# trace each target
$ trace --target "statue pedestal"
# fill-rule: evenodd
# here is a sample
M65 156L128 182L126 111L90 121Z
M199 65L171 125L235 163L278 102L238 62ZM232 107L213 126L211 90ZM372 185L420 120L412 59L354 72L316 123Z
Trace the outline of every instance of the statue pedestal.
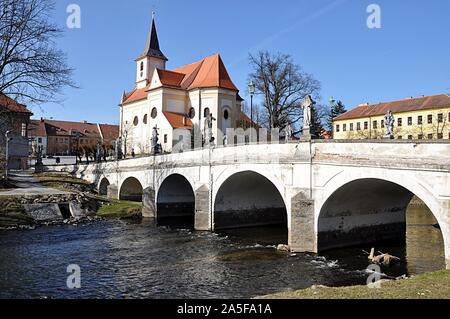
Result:
M303 129L303 132L300 138L300 141L306 142L307 141L311 141L312 139L312 134L311 136L310 128L308 127Z

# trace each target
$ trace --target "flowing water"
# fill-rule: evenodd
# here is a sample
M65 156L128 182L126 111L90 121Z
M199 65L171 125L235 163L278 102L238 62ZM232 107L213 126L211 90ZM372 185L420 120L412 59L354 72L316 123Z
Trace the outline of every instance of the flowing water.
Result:
M370 247L342 249L315 256L311 254L300 254L294 257L276 250L274 245L284 242L286 234L282 231L272 228L238 230L217 234L173 229L166 227L156 227L148 222L116 221L97 222L76 227L68 226L45 228L22 232L14 231L0 232L0 298L248 298L270 293L305 288L315 285L340 286L366 283L368 274L365 270L368 265L367 255L361 251ZM443 244L439 229L433 226L436 222L425 207L410 207L408 214L408 227L406 244L375 247L379 250L400 256L405 262L382 271L391 276L420 273L444 268ZM81 271L81 289L71 290L67 288L67 267L72 264L80 265Z

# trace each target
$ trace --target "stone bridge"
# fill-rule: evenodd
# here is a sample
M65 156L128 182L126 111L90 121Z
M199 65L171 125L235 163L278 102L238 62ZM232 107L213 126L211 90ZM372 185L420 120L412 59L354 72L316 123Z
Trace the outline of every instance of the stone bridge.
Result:
M414 195L421 199L428 207L440 225L444 241L447 267L450 267L450 144L444 142L378 141L315 141L296 144L260 144L201 150L154 157L139 158L107 163L65 167L77 176L96 183L101 194L114 198L144 201L144 216L159 219L171 217L190 217L196 230L209 231L237 227L279 224L287 224L289 244L294 252L318 252L322 250L389 239L405 238L405 211Z

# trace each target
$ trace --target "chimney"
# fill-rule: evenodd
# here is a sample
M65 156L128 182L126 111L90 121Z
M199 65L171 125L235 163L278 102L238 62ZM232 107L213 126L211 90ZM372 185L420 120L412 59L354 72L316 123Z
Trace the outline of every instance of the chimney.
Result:
M44 118L42 116L40 119L41 122L44 122Z

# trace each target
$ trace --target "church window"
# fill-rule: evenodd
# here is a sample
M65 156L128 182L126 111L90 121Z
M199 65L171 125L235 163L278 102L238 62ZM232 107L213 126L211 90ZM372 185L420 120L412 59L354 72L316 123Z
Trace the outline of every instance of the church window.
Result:
M194 108L190 108L189 113L189 117L190 119L194 119L194 118L196 114L195 115L195 110Z
M230 111L226 110L224 112L224 119L227 120L229 119L229 112Z
M157 117L158 113L157 108L153 108L151 112L151 116L153 120L154 119Z
M204 116L205 118L209 116L210 114L210 109L209 108L205 108L204 111Z
M167 144L168 140L168 136L166 133L164 136L164 143Z
M143 123L146 124L148 123L148 117L146 113L143 118Z
M135 116L133 123L134 126L137 126L139 124L139 120L137 116Z
M141 62L140 67L140 77L143 77L144 66L144 62Z

